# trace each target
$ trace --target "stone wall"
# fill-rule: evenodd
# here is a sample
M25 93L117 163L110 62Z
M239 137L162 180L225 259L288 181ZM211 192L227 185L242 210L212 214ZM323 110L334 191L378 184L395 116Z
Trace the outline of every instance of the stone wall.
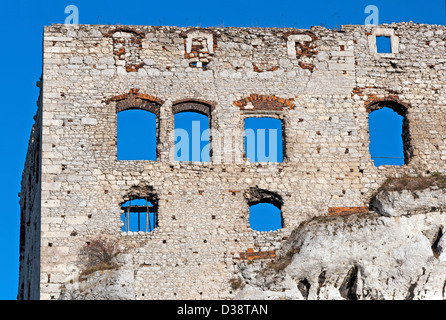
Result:
M253 252L260 257L274 257L274 251L299 223L314 216L353 210L368 206L371 196L388 176L444 172L446 167L445 96L445 52L446 30L444 26L399 23L379 26L344 26L338 31L313 26L310 30L263 28L187 28L147 26L53 25L44 28L41 139L41 184L25 181L22 185L22 213L31 215L23 200L28 189L39 190L41 223L40 293L34 292L30 297L34 299L58 299L62 285L77 277L80 270L78 251L87 241L100 236L118 241L122 251L133 257L135 299L226 299L234 296L229 282L240 259ZM406 165L374 167L369 152L368 113L387 104L405 116ZM129 108L140 108L154 113L157 118L157 161L117 161L117 112ZM174 113L187 110L199 111L210 117L212 155L210 163L174 162ZM283 127L284 159L283 163L251 163L245 158L243 140L244 118L267 116L281 119ZM282 197L283 229L271 232L252 231L249 226L250 188L272 192ZM137 194L158 199L158 227L150 233L126 234L121 232L121 204ZM393 54L377 54L373 37L385 34L392 37ZM22 263L21 283L29 282L26 273L35 276L35 270ZM24 248L22 252L30 262L39 259ZM38 166L27 161L26 168ZM19 297L27 298L21 287Z
M34 118L35 122L32 127L26 157L25 165L22 176L20 198L20 219L19 270L18 299L34 299L39 296L40 288L40 245L41 223L41 171L48 169L42 165L41 152L41 138L42 94L37 101L38 109ZM40 80L37 84L42 89L42 83Z

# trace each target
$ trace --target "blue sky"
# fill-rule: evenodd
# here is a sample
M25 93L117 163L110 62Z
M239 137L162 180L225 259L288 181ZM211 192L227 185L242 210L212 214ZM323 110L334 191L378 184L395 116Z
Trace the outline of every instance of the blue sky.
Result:
M376 5L379 9L379 23L386 23L408 21L444 25L446 21L445 0L414 1L410 0L386 0L374 1L370 0L332 1L313 0L309 1L265 1L261 0L253 1L228 0L222 1L154 1L148 0L134 1L130 0L124 1L105 0L97 1L72 1L54 0L42 1L16 0L2 3L0 15L4 39L2 54L4 61L2 68L4 74L1 79L3 115L0 119L0 149L2 153L0 171L2 181L1 190L4 200L2 213L4 225L0 240L0 299L15 299L17 294L18 272L19 214L18 194L20 190L20 183L27 147L38 95L36 84L41 75L42 43L42 26L54 23L64 23L67 16L64 11L67 5L76 5L79 10L79 24L114 24L190 26L261 27L284 27L307 28L313 25L320 25L330 28L345 24L363 24L367 16L364 12L366 5Z

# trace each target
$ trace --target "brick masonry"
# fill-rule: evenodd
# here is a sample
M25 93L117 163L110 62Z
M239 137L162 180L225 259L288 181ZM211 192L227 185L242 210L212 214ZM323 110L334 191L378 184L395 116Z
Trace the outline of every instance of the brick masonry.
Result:
M364 206L360 207L329 207L328 210L328 215L333 216L340 216L344 215L361 213L365 213L369 212L369 207L367 206Z
M241 252L240 251L239 256L241 260L249 260L268 259L274 259L276 258L276 254L274 250L272 251L259 251L255 252L253 248L249 248L246 252Z

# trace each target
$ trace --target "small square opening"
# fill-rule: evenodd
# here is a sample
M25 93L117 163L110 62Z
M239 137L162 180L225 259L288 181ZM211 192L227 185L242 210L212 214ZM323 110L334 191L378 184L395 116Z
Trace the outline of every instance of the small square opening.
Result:
M391 46L391 38L386 36L377 36L376 39L377 53L392 53Z

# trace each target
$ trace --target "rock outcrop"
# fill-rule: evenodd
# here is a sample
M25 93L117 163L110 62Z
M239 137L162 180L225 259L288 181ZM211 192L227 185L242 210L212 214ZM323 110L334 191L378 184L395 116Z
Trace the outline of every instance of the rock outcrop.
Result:
M240 277L244 282L235 299L440 299L444 299L446 292L446 239L443 235L446 224L446 189L430 188L415 193L408 191L384 191L378 194L373 202L378 212L336 217L317 217L303 223L293 231L290 237L280 250L279 259L271 262L251 262L241 266Z
M378 194L374 199L372 204L378 213L385 216L398 216L426 212L431 212L446 207L446 200L445 191L442 189L434 189L430 188L430 189L411 191L407 190L403 190L399 192L395 191L384 191Z
M100 270L87 275L82 276L76 281L65 285L60 294L59 300L135 300L134 275L134 270L130 263L123 263L120 261L116 268L105 270Z

